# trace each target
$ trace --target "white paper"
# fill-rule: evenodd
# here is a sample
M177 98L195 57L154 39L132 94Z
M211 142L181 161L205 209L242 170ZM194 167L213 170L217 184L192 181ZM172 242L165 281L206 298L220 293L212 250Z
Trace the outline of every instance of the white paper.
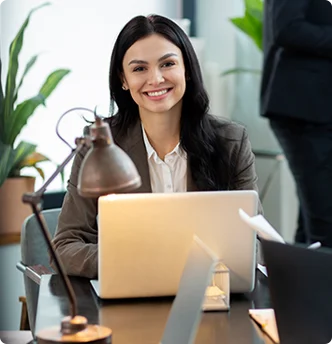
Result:
M270 308L268 309L249 309L249 315L258 323L260 327L275 343L280 343L279 338L275 316L274 310Z
M242 220L248 224L251 228L257 232L258 236L262 238L262 239L276 241L281 243L285 243L284 239L282 237L270 224L262 215L258 215L251 217L242 209L240 207L239 212L239 214Z
M257 269L261 271L263 275L264 274L267 278L268 277L267 268L265 266L258 263L257 265Z

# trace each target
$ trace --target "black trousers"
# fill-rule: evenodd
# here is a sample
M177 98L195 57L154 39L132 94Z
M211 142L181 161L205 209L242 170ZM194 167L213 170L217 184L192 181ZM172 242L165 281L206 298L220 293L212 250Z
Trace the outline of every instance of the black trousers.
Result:
M300 206L298 226L295 237L295 242L304 242L309 244L319 240L323 246L332 248L332 124L320 124L310 123L295 119L280 119L275 117L270 119L270 125L284 152L295 180Z

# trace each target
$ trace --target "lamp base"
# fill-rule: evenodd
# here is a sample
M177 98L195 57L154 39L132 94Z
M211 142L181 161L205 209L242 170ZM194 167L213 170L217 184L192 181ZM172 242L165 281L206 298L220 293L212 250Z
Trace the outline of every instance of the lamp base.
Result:
M46 329L40 331L37 335L37 344L54 344L63 343L67 344L82 343L105 344L112 344L112 332L109 328L97 325L88 325L86 329L82 331L78 332L74 334L65 335L60 332L60 328L59 326Z
M37 333L37 344L52 344L63 343L67 344L82 343L105 344L112 344L112 330L106 327L97 325L91 325L87 324L87 318L80 316L75 316L74 318L66 317L62 320L61 327L57 326L42 330Z

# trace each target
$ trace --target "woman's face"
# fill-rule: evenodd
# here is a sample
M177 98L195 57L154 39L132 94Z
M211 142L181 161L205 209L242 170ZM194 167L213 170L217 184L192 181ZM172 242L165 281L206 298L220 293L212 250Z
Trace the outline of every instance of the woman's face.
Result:
M156 113L178 112L181 115L182 100L186 87L185 68L181 51L178 47L160 35L154 34L137 41L129 48L124 56L123 63L123 86L128 89L132 97L137 104L141 115Z

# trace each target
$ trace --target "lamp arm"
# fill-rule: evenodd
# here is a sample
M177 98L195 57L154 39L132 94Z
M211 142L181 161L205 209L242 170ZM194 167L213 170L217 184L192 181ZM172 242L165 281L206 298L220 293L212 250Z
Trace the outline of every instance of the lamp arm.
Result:
M53 181L63 170L64 168L72 159L85 145L85 138L80 138L76 139L77 144L76 148L72 149L71 153L68 156L57 168L55 171L49 178L41 187L41 188L32 194L33 195L38 198L39 198L38 202L40 202L43 195L47 188Z
M35 192L31 193L24 193L22 199L23 203L30 204L30 205L39 225L47 245L50 253L55 264L57 272L59 273L64 284L70 303L70 308L71 317L74 318L77 314L77 302L73 288L66 273L62 262L55 250L52 243L52 239L47 228L46 222L43 215L40 212L40 205L43 195L50 183L54 180L57 175L61 173L64 168L68 163L86 144L86 138L80 138L76 140L77 147L73 149L67 158L61 163L56 170L50 177L43 185L40 189Z

